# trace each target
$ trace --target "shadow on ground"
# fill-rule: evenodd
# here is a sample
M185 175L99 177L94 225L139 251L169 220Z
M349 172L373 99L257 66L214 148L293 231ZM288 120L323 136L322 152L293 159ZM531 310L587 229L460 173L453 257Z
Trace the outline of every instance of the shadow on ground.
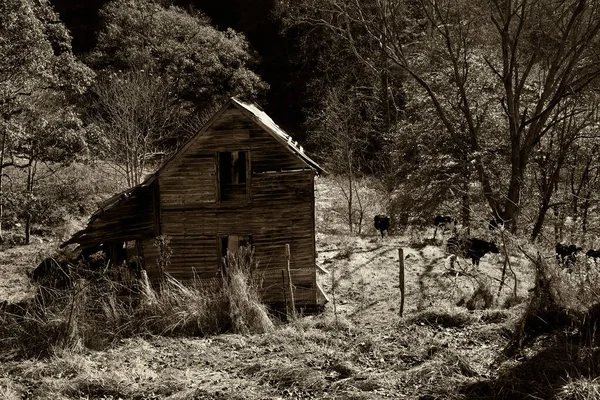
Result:
M502 370L495 379L480 381L463 386L459 390L465 399L547 399L556 398L559 393L568 382L579 379L587 379L591 380L600 375L598 369L600 357L600 350L565 344L549 347L542 350L534 356L513 366Z

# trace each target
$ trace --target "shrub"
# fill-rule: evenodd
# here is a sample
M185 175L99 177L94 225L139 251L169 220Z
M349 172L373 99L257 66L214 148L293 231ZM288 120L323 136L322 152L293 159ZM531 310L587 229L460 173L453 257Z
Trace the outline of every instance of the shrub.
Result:
M242 247L236 253L228 255L227 266L227 276L211 281L194 281L189 285L185 285L169 276L159 288L152 287L146 279L142 279L141 304L133 318L150 333L165 335L183 335L200 336L228 331L244 334L265 332L274 328L265 306L261 303L260 292L262 282L256 274L256 264L253 257L253 249Z
M600 318L600 303L598 303L597 274L593 271L586 270L585 265L575 265L571 273L559 269L554 265L549 265L538 254L537 258L528 256L536 270L535 286L524 313L517 323L513 340L508 350L512 351L528 343L538 336L567 330L572 332L572 340L577 340L586 345L591 344L599 339L596 327Z
M596 399L600 398L600 383L596 379L584 378L577 379L569 378L569 380L558 392L555 398L558 400L581 400Z
M465 305L468 310L477 310L488 309L492 307L494 301L494 297L490 289L489 285L485 284L485 282L480 281L478 286L469 299L467 300Z

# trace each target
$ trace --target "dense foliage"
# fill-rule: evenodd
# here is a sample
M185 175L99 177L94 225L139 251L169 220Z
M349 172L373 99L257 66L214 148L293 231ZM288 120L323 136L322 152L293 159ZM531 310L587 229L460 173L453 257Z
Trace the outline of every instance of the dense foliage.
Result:
M24 217L26 242L28 241L34 209L35 198L39 191L38 166L43 163L65 165L72 161L76 154L81 154L85 147L85 134L76 104L77 99L91 83L95 73L75 58L71 51L69 34L47 1L11 0L0 4L0 52L3 56L0 62L0 178L0 238L2 238L1 225L5 206L12 205L17 208L16 213ZM20 186L11 180L10 169L26 170L24 185L20 185L21 190L13 191ZM14 202L15 196L24 198L19 202Z
M98 37L98 44L90 59L97 68L113 71L135 71L144 70L164 77L179 102L188 102L191 107L202 112L220 105L231 96L238 96L253 101L266 89L266 85L251 69L256 62L243 35L232 30L220 31L211 26L207 18L198 11L188 12L176 6L165 7L158 2L143 0L117 0L109 3L101 10L103 28Z
M305 126L319 159L336 176L346 196L349 227L360 231L365 209L358 182L365 176L375 175L385 207L397 226L426 223L433 212L453 213L468 227L475 221L500 217L532 240L553 235L556 240L590 241L593 237L600 181L600 152L596 143L598 65L596 52L600 30L599 6L594 2L558 2L523 0L506 4L495 0L444 2L394 0L349 2L342 0L275 1L276 13L267 16L286 28L281 34L293 43L294 62L306 83L304 95L293 106L304 111ZM109 180L126 187L139 183L164 157L176 149L231 95L254 101L263 99L269 88L255 71L261 60L242 34L222 25L218 30L200 10L181 8L170 2L143 0L115 0L106 3L100 11L100 24L94 49L79 58L72 53L70 34L47 1L11 0L0 5L0 51L0 101L2 133L0 147L0 223L30 225L39 215L49 177L62 174L62 168L76 162L98 162Z
M457 1L399 0L349 2L342 0L279 1L280 13L290 30L301 31L309 45L304 57L309 59L317 49L330 55L319 55L319 60L335 59L340 53L349 67L340 67L344 73L362 68L379 74L388 85L375 96L357 103L350 115L360 115L368 101L385 116L394 90L404 93L397 120L386 118L389 125L379 126L380 141L387 144L375 159L388 163L383 184L389 192L403 198L402 206L414 204L413 213L429 214L438 207L441 196L454 203L451 208L461 210L464 224L470 224L470 212L477 206L471 201L482 197L487 205L486 218L503 218L515 233L520 227L534 239L540 236L547 211L552 207L559 228L566 217L580 221L598 201L592 197L586 198L584 207L575 207L560 188L563 183L573 186L569 196L579 196L576 182L568 183L568 167L579 162L567 156L576 148L588 148L595 155L597 150L588 146L596 137L597 103L595 92L600 74L596 50L600 37L600 8L596 2L560 2L523 0L509 3L493 0L470 2ZM326 125L330 116L317 112L326 108L319 104L312 130L314 136L329 141L329 131L317 126ZM359 140L373 118L362 118L359 128L349 134ZM583 174L586 188L598 166L590 165ZM323 103L332 103L328 92L324 91L312 93ZM537 166L544 152L542 178L536 180ZM374 80L363 78L352 87L371 86ZM431 198L418 187L438 192ZM335 154L329 152L328 160L335 163ZM335 63L327 62L329 66L335 71ZM343 43L328 47L329 42Z

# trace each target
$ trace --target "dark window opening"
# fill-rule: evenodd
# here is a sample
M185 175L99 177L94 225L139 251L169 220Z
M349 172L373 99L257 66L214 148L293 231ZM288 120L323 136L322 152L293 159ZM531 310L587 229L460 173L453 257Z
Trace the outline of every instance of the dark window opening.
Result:
M231 152L223 152L219 153L219 171L220 193L220 200L228 200L237 199L241 197L245 198L246 193L247 173L247 152L241 151L235 151Z
M140 244L135 240L123 242L121 245L112 246L112 254L111 258L113 263L112 267L113 275L113 279L117 281L128 281L138 279L142 266L140 250Z

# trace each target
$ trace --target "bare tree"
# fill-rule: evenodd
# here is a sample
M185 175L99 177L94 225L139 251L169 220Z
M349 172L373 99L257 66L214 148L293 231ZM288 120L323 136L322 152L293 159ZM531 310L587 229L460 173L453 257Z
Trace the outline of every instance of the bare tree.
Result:
M540 200L537 214L531 235L531 242L535 241L541 234L547 212L552 206L557 206L550 202L556 194L559 184L564 178L562 173L568 164L573 152L584 143L590 141L585 137L594 121L595 115L594 109L589 106L595 99L587 97L583 99L574 99L565 102L555 109L552 119L552 123L548 124L547 133L540 141L532 157L532 161L536 166L534 173L534 179L539 192Z
M141 182L150 165L153 156L163 152L179 138L173 135L177 133L179 121L178 109L175 105L170 87L159 78L143 71L110 75L100 80L94 89L96 99L94 119L101 131L102 138L100 139L106 158L111 161L115 169L126 178L127 184L131 187Z
M341 93L337 88L330 88L324 101L322 113L312 117L318 120L320 127L319 132L313 132L313 138L322 148L327 168L338 175L341 179L337 180L346 200L348 225L350 232L354 232L356 226L360 234L362 220L362 205L359 192L356 186L356 179L359 172L362 160L361 153L365 144L364 138L360 133L363 128L362 117L355 114L356 108L355 102L360 101L354 93ZM359 207L358 221L354 219L355 209L357 199Z

